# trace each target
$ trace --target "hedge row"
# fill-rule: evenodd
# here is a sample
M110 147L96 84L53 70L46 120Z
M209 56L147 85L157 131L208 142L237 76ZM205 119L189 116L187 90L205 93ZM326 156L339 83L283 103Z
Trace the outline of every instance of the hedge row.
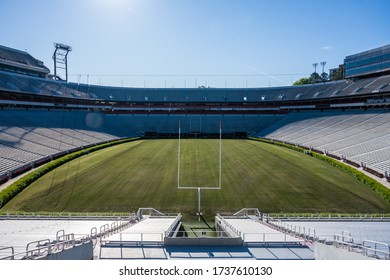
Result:
M36 170L24 176L20 179L16 181L2 191L0 193L0 208L1 208L18 194L32 183L47 173L60 166L72 160L95 151L103 149L112 146L136 140L139 138L127 138L129 139L124 139L106 143L94 146L78 151L72 153L50 162Z
M379 195L386 201L390 203L390 190L381 184L377 181L361 172L352 167L345 164L337 160L332 158L309 150L296 146L273 140L264 139L260 138L249 138L252 140L260 141L262 142L280 146L304 153L321 160L352 175L358 180L366 185L374 191Z

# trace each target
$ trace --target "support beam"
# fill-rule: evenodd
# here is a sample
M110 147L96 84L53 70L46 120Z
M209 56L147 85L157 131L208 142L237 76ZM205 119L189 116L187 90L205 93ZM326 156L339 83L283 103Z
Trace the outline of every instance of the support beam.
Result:
M54 75L55 79L57 79L62 80L62 79L59 75L58 70L64 70L65 72L65 80L67 83L68 79L68 70L67 57L68 53L73 49L70 46L58 43L54 43L55 49L54 54L53 52L54 68Z

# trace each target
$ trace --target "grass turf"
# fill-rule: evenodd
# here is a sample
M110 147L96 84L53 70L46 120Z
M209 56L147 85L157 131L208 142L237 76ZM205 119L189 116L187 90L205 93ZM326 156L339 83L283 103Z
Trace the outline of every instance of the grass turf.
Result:
M3 207L2 211L92 212L132 212L141 207L153 207L168 214L180 212L187 216L194 216L197 209L197 190L177 190L177 172L178 140L139 140L95 152L72 161L43 176ZM390 205L362 183L338 169L309 156L280 147L249 140L223 140L222 173L222 190L202 190L201 195L201 203L203 215L209 218L218 212L231 212L246 207L256 207L265 212L308 212L312 213L325 212L352 213L390 213ZM219 140L187 139L181 141L181 186L192 186L197 187L218 185L218 170Z

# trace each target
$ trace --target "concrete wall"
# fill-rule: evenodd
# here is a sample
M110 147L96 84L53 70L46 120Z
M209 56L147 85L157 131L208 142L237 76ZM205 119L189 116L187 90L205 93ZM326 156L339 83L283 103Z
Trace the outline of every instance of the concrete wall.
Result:
M373 259L358 253L348 251L347 249L337 248L332 245L327 245L320 243L316 242L314 245L314 258L317 260L373 260Z
M92 260L93 258L93 245L92 241L85 243L66 250L61 251L57 253L51 254L41 258L38 259L43 260Z
M243 244L242 239L238 237L239 238L217 238L219 237L213 238L202 237L198 238L165 238L164 240L164 244L166 245L175 246L173 245L180 246L242 246Z

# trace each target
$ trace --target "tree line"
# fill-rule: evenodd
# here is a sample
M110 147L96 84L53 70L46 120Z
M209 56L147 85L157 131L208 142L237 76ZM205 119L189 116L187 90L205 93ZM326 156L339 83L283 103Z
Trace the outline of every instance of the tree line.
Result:
M342 64L336 69L332 71L331 76L324 72L321 74L314 72L308 77L304 77L298 80L293 83L294 86L310 84L321 83L332 81L340 80L344 79L344 65Z

